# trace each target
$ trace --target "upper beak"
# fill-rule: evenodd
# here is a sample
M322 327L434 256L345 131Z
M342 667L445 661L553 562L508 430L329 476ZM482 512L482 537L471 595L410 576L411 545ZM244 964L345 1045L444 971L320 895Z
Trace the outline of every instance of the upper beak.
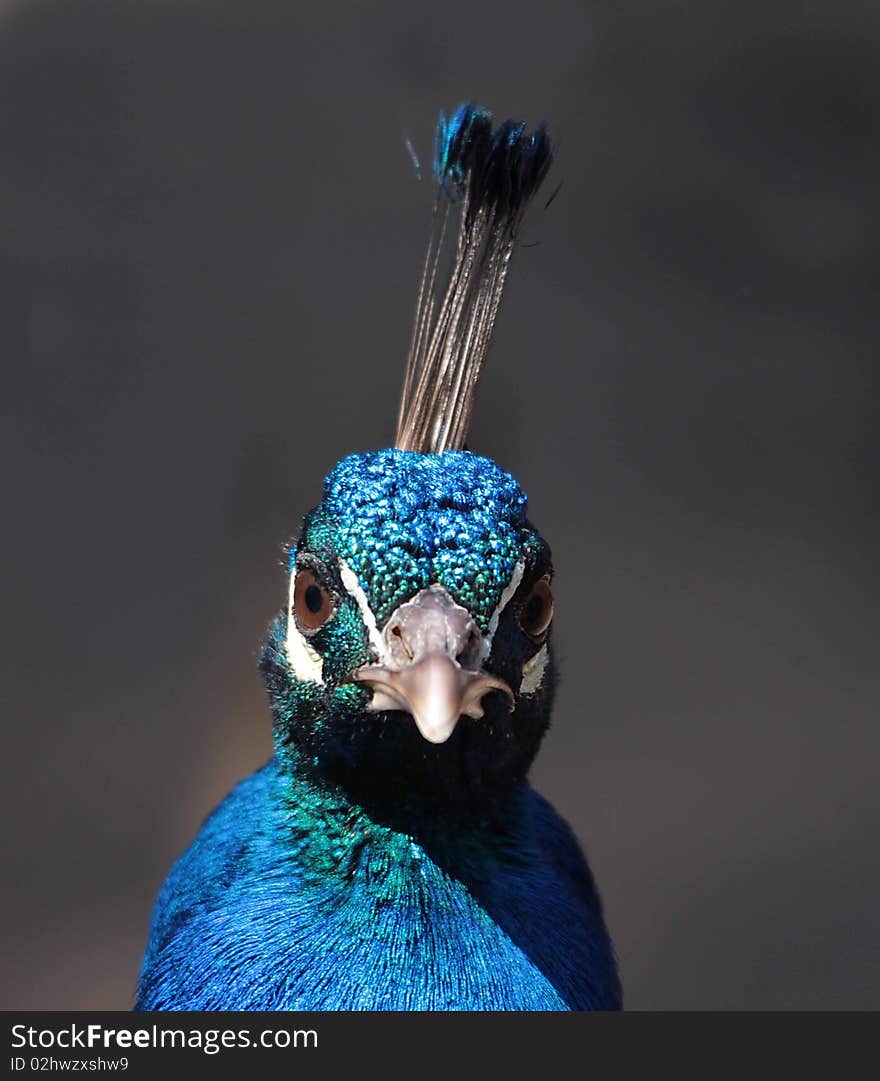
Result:
M384 663L368 665L356 670L351 678L373 688L372 710L400 710L410 713L423 737L434 744L444 743L451 735L461 715L478 719L483 716L482 697L490 691L499 690L507 696L511 710L514 706L513 692L506 682L476 668L482 637L467 610L456 604L443 586L433 585L399 607L389 620L383 633L385 648Z

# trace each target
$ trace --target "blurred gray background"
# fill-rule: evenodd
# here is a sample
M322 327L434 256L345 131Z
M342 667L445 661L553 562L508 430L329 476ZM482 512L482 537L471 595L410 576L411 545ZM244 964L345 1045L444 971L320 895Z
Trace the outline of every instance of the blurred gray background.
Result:
M602 890L630 1008L831 1008L880 1006L877 547L878 138L880 11L874 2L668 3L389 3L6 2L0 3L0 273L3 777L2 1003L5 1008L128 1008L154 897L170 865L218 799L270 754L270 723L255 663L263 631L284 597L280 547L318 497L322 477L342 454L389 444L429 215L430 183L417 180L403 144L408 134L427 159L437 110L472 97L502 115L549 121L559 143L559 198L531 215L498 326L470 443L516 474L555 553L562 681L554 722L533 777L584 840Z

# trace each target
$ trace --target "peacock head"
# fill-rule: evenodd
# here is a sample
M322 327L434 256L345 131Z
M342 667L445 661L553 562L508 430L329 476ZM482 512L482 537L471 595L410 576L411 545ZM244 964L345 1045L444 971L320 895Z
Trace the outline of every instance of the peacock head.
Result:
M471 103L440 119L435 140L435 209L399 409L395 449L344 458L326 478L323 497L290 550L288 600L264 650L262 665L272 695L278 756L298 770L311 769L357 790L359 796L439 801L485 795L525 775L546 727L553 686L549 638L552 611L550 550L526 518L526 498L515 480L491 461L463 450L476 390L525 210L549 170L553 150L544 126L529 133L521 122L506 121L494 128L490 114Z
M549 638L553 613L550 549L526 518L526 497L514 478L487 459L462 450L433 454L390 450L345 457L326 478L322 503L306 517L299 538L290 546L288 600L267 641L262 660L273 702L276 744L282 760L290 756L356 788L394 782L402 799L459 790L488 793L525 775L547 725L553 681Z

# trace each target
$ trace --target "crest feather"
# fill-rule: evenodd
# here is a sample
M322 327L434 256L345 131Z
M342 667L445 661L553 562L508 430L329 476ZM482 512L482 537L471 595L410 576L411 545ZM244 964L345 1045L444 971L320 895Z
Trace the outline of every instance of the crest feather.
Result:
M437 188L431 232L420 283L412 339L407 360L395 442L397 449L433 453L464 447L479 375L489 346L511 258L526 207L544 179L552 161L553 150L544 124L529 134L523 124L508 120L493 129L491 114L471 103L462 105L450 118L441 112L435 137L434 172ZM440 261L446 251L450 267L441 284ZM450 218L458 218L456 239L449 238Z

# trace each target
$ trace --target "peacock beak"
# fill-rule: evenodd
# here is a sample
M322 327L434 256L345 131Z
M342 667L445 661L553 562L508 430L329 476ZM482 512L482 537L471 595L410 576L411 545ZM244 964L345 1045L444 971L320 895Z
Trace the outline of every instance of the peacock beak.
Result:
M457 604L443 586L434 584L394 611L383 632L384 656L381 663L361 667L352 674L353 679L373 688L371 711L398 710L410 713L424 739L438 745L449 739L460 717L464 715L477 719L483 717L482 698L491 691L498 690L507 696L511 711L514 705L513 692L506 682L481 670L478 666L483 637L467 610Z

